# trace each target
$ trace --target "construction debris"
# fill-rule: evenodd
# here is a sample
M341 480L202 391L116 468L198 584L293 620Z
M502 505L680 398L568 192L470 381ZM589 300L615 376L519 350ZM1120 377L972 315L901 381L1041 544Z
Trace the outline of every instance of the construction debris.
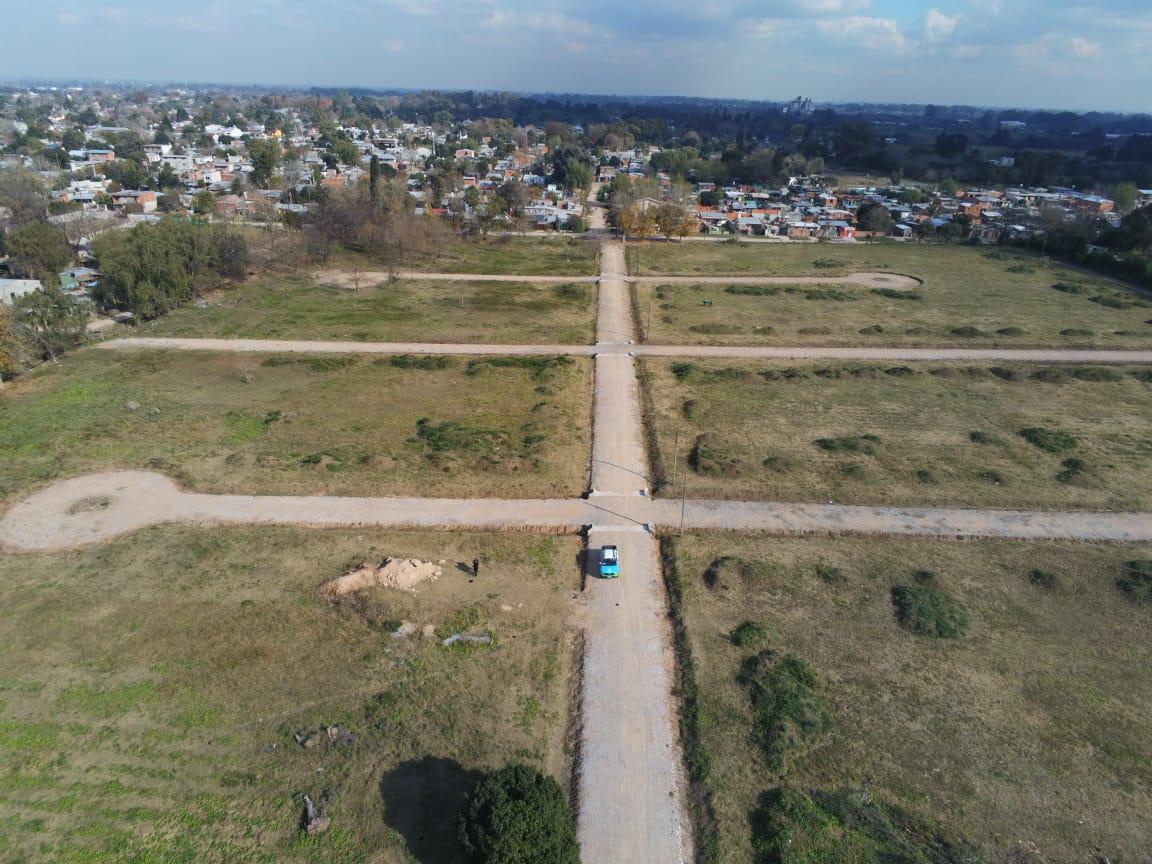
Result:
M303 796L304 810L302 821L302 829L309 835L315 835L325 832L330 826L330 819L326 813L327 798L322 794L318 808L313 802L310 796L306 794Z
M355 742L356 736L339 725L330 725L317 730L307 730L293 734L293 740L304 749L311 749L322 744L333 746L339 746Z

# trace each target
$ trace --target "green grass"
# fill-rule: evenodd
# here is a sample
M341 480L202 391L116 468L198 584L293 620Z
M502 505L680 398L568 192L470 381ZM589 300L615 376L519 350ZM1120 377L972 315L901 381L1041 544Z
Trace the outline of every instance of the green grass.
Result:
M523 761L565 780L569 655L564 625L570 593L579 585L577 538L513 536L293 530L159 528L77 553L0 558L0 746L0 855L5 861L100 864L151 862L463 862L455 840L456 807L479 771ZM357 604L329 607L316 586L364 559L377 560L386 555L445 561L443 577L414 594L377 588ZM467 609L474 626L494 633L497 648L446 649L433 639L390 635L399 620L441 628ZM303 793L328 796L332 828L321 837L302 838L297 829ZM355 736L353 743L302 748L292 737L335 723ZM455 565L477 556L486 569L474 584Z
M726 363L719 361L673 362L653 359L640 361L653 403L648 427L654 430L664 482L675 473L687 483L689 497L907 505L1136 510L1152 510L1152 445L1147 418L1152 415L1152 389L1137 369L1103 367L1083 376L1077 367L837 364ZM680 495L679 487L663 494Z
M400 280L395 283L366 279L359 289L314 283L311 279L267 277L210 295L202 306L190 305L135 330L131 335L152 336L510 344L586 344L593 340L595 286L590 284L553 284L456 282Z
M579 239L546 237L533 238L495 237L466 239L449 238L435 242L431 251L417 260L403 263L399 269L428 272L463 273L507 275L589 276L596 275L599 249L597 243ZM373 256L340 251L324 264L325 268L359 266L365 270L381 270L381 262Z
M637 285L637 307L646 324L646 341L665 344L881 346L933 346L938 345L1024 347L1051 346L1152 347L1152 301L1105 279L1067 271L1029 257L1038 267L1027 272L1011 272L1010 266L1025 253L1011 253L1009 262L990 259L980 249L946 246L890 245L839 247L835 250L836 268L821 268L813 265L829 254L818 245L741 245L694 243L645 247L640 255L645 275L759 275L821 277L868 271L900 273L922 278L924 286L911 292L843 285L821 290L780 285L705 285L645 283ZM1053 289L1053 285L1073 282L1085 288L1082 295Z
M586 486L589 363L565 358L529 358L530 364L504 364L461 357L411 360L347 355L319 356L99 351L81 351L23 377L0 394L0 499L22 494L35 485L98 470L124 468L158 470L199 491L270 494L419 495L530 497L578 495ZM425 418L427 430L485 430L486 447L430 448L418 422Z
M1010 542L952 543L934 540L802 539L690 534L677 541L676 569L693 675L694 712L706 782L696 792L710 802L719 826L715 861L736 864L771 860L773 838L793 838L776 850L784 861L842 861L851 846L867 852L859 861L877 861L877 849L904 853L891 860L935 862L1002 862L1033 846L1049 861L1142 860L1147 844L1146 814L1152 803L1152 686L1146 672L1152 653L1145 635L1152 620L1152 607L1132 602L1117 585L1129 561L1152 558L1152 547ZM827 707L827 720L784 767L783 780L762 745L763 711L745 683L747 664L763 650L793 656L804 674L786 675L770 689L785 695L768 703L798 709L783 716L807 717L804 699L817 693ZM934 582L968 610L970 625L963 640L930 639L905 631L894 618L891 591L894 584L921 585L918 568L937 574ZM763 646L737 646L729 635L747 619L761 623L771 633ZM720 587L705 580L712 562L727 555L749 564ZM1042 588L1030 574L1039 569L1057 577L1061 590ZM830 842L824 858L807 859L800 853L823 839ZM816 573L819 566L837 568L845 578L832 585Z

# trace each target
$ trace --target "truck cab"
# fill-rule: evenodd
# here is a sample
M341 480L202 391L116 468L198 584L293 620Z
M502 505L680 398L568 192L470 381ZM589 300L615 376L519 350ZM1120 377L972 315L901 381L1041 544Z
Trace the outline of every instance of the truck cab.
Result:
M599 570L601 578L616 578L619 574L619 559L618 550L615 545L605 545L600 552L600 561Z

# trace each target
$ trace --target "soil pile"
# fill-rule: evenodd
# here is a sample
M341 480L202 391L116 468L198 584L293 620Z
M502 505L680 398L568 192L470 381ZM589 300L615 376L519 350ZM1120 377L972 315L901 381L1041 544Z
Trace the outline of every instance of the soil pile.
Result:
M433 581L442 575L442 569L438 564L417 559L401 559L385 558L379 566L364 564L349 573L325 583L321 588L321 593L328 599L334 601L373 587L383 587L411 591L424 582Z

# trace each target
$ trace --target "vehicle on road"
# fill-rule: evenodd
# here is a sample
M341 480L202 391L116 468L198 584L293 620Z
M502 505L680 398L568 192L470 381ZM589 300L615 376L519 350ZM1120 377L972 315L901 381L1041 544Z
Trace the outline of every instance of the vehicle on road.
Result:
M616 578L619 574L619 559L618 550L615 545L607 545L601 548L600 557L600 576L603 578Z

